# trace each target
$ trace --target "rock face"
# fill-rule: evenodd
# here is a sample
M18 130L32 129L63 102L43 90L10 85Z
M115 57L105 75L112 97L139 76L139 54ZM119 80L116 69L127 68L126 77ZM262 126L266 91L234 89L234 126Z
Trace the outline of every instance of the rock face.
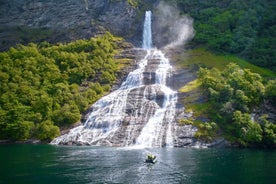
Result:
M146 55L138 63L137 69L131 72L119 88L101 99L91 106L87 115L84 119L84 124L71 130L70 132L52 141L53 144L59 144L94 145L123 146L155 146L160 147L164 146L179 147L195 145L196 141L193 137L198 128L188 125L179 125L176 118L182 118L186 116L183 112L183 107L177 102L177 92L168 87L170 81L173 76L173 70L168 60L160 50L152 49L150 50L140 50L140 55Z
M71 0L60 0L56 1L52 0L26 0L22 1L14 0L2 0L0 4L0 50L6 50L11 46L13 46L18 43L38 42L42 41L57 42L61 42L70 41L78 39L90 38L107 30L116 35L121 36L135 44L140 46L140 42L142 33L142 14L138 12L138 8L133 7L126 1L96 0L79 0L75 1ZM149 4L153 4L157 0L150 0Z

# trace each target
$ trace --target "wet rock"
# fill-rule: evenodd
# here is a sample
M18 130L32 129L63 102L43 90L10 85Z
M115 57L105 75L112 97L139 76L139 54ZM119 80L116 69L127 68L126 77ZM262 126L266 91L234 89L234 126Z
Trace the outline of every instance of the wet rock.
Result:
M134 46L133 45L119 44L120 49L121 48L124 48L124 50L116 55L115 58L120 59L124 59L128 61L128 62L124 68L120 70L117 74L117 80L113 85L111 91L118 90L127 77L129 73L129 72L134 71L137 67L137 63L144 57L146 53L145 50L134 48Z
M192 126L193 125L185 125L181 126L177 124L175 127L175 136L174 147L185 147L194 145L194 144L196 140L194 137L195 132L196 134L197 128Z

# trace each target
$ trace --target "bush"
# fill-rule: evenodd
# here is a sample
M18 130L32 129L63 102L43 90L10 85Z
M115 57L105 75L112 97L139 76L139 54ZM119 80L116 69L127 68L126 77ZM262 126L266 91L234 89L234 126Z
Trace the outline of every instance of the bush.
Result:
M54 119L56 124L59 125L71 124L75 123L79 121L81 117L80 112L78 108L75 104L65 104L62 108L53 112L52 120L53 119Z
M247 146L247 144L253 144L260 143L262 140L262 131L261 127L258 123L252 122L251 117L249 114L245 113L244 114L239 111L235 111L233 115L233 124L235 127L235 132L233 132L238 143L243 144L241 145Z
M44 42L38 45L31 42L28 46L18 45L5 52L0 52L0 81L1 85L0 92L0 127L1 139L25 140L31 136L33 123L37 124L40 130L47 133L48 129L55 132L57 128L44 121L48 120L56 125L72 124L78 122L81 116L80 111L84 111L92 103L93 103L109 90L111 85L116 78L116 72L118 71L117 62L114 57L117 51L117 41L121 40L112 36L110 33L87 40L80 40L66 44L58 44L54 45ZM40 134L39 138L48 139L49 135L45 137Z
M19 140L23 141L29 139L32 134L32 132L34 128L34 123L32 122L27 121L23 121L23 122L14 123L10 124L7 125L6 130L11 139L15 140Z
M39 138L41 140L46 141L50 141L54 139L56 137L60 135L60 132L59 127L55 126L52 121L48 120L45 121L37 125L36 131L35 133L37 138Z
M188 119L182 119L178 122L182 125L193 125L193 121L192 121Z
M262 142L263 144L269 146L267 147L271 147L275 146L276 142L276 125L272 123L267 120L267 115L265 115L260 118L261 122L261 126L263 131L263 138Z
M264 80L261 76L246 69L241 69L237 64L230 63L222 72L215 69L205 69L201 68L198 73L198 80L202 83L202 87L207 94L211 107L209 113L216 122L219 122L219 126L226 135L236 142L244 146L254 145L262 143L271 145L274 141L275 132L274 129L274 125L268 122L261 124L252 121L250 113L257 106L261 103L263 103L263 99L265 98L273 102L275 95L275 80L271 80L264 86ZM199 131L196 135L200 137L207 135L206 131L210 128L208 124L200 124Z
M265 96L271 103L272 104L276 104L276 80L269 80L267 84L266 85L266 89Z
M212 141L217 135L218 127L216 123L214 122L203 122L198 125L199 130L196 132L195 137L199 138L200 139L204 140L208 142Z

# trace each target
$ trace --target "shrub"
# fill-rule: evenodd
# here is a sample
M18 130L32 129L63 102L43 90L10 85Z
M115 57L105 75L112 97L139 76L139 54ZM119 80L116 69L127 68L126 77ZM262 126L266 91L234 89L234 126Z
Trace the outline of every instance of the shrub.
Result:
M39 138L41 140L46 141L50 141L61 134L60 133L59 127L55 126L52 121L48 120L45 121L37 125L36 131L35 133L37 138Z

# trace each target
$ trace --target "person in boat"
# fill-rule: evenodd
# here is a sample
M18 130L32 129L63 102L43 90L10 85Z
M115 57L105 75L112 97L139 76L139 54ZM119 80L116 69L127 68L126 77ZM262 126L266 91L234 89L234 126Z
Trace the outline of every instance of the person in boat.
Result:
M147 163L155 163L156 161L156 157L157 156L153 155L149 154L151 155L147 155L147 157L145 161Z

